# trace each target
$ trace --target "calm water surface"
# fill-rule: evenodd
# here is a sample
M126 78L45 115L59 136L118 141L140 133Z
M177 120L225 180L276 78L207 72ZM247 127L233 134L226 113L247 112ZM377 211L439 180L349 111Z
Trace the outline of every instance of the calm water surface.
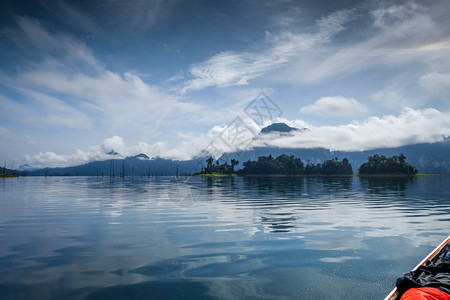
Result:
M23 178L0 179L0 299L382 299L392 288L396 278L412 268L450 232L450 177L435 177L410 179L308 178L173 178L167 177L114 179L83 177Z

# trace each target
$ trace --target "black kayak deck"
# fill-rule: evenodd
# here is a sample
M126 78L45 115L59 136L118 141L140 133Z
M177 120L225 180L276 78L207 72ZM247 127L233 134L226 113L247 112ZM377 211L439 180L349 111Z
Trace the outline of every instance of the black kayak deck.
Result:
M429 254L413 269L412 268L412 272L417 270L420 267L422 267L426 265L431 261L437 257L440 256L442 250L445 248L448 249L446 247L449 243L450 245L450 236L449 236L440 244ZM398 292L398 291L396 286L384 300L397 300Z

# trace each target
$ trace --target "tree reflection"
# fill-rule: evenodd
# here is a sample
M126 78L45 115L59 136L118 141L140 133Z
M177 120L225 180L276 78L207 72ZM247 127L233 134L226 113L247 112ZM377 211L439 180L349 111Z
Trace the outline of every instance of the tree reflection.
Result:
M397 193L400 195L405 196L407 190L417 182L417 178L413 177L361 177L359 179L362 187L366 188L370 194L389 195L393 193Z

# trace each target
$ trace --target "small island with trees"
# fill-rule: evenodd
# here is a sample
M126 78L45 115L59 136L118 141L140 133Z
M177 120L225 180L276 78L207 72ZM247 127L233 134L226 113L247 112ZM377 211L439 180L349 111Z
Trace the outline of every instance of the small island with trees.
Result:
M214 164L214 160L211 156L206 159L207 165L198 173L193 175L198 176L254 176L354 176L353 169L347 158L343 158L340 162L337 158L320 163L314 164L308 160L306 164L299 158L292 155L283 154L275 158L271 155L267 156L261 156L255 161L249 160L243 163L243 168L235 171L235 168L240 162L232 158L229 165L227 162L220 164L218 159ZM391 157L376 154L368 157L368 161L360 166L358 176L365 177L381 177L386 176L411 177L417 175L417 169L413 166L406 162L406 158L404 154Z
M243 163L243 168L235 172L234 167L240 162L231 158L230 165L226 162L221 165L218 160L213 165L213 158L209 157L206 161L207 165L201 172L194 175L201 176L232 176L236 175L243 176L352 176L353 172L352 167L345 157L341 162L337 159L325 161L323 164L314 164L310 162L305 165L300 158L290 155L283 154L275 158L271 156L260 156L257 161L253 161L249 160Z
M269 176L273 175L290 176L352 176L353 172L352 167L349 163L348 159L344 158L342 161L338 161L338 159L328 160L321 164L320 163L316 164L309 162L305 165L300 158L290 155L283 154L273 159L272 155L259 157L257 161L248 161L243 163L243 168L237 171L237 175L250 176Z
M233 168L240 163L236 160L235 159L231 159L229 165L226 161L222 164L219 163L219 160L216 160L216 162L214 165L214 160L211 156L206 159L206 163L207 163L206 167L202 168L201 172L199 173L194 174L194 176L206 176L210 177L221 176L236 176L236 172Z
M406 162L406 157L403 153L398 156L388 157L381 155L376 154L368 157L368 162L362 164L359 168L359 177L382 176L394 176L411 177L415 176L418 172L416 168L410 164Z

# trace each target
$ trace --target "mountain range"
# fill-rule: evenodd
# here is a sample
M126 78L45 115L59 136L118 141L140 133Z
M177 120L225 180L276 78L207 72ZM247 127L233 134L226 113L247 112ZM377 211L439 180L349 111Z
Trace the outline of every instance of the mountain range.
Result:
M248 160L257 160L258 157L271 155L275 157L283 154L292 155L301 158L303 162L321 163L327 160L337 158L341 160L346 157L352 166L355 173L357 173L359 166L367 161L368 157L377 154L390 157L402 153L406 156L406 161L416 167L420 173L433 174L443 174L450 175L450 139L446 138L442 141L434 143L424 143L392 148L384 148L362 151L333 151L323 148L301 149L265 147L255 148L237 153L228 153L218 160L222 163L233 158L240 162L236 168L242 168L242 163ZM40 176L53 175L72 176L160 176L189 175L200 171L205 164L206 157L198 157L192 160L182 161L150 157L142 153L135 156L131 156L121 159L116 158L104 161L96 161L81 165L71 167L38 169L34 170L22 171L21 174ZM276 133L282 135L293 132L301 132L310 130L306 128L298 129L282 123L275 123L262 129L260 134Z

